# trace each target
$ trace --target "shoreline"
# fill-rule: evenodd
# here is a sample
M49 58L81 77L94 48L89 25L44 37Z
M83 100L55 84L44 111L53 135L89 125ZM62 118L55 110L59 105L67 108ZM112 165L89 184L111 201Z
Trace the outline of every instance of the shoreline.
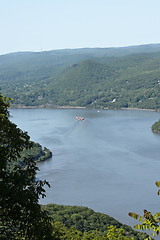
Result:
M19 105L14 105L12 106L11 104L10 109L86 109L86 107L74 106L76 107L72 106L60 106L44 105L31 106Z
M159 112L160 110L160 109L149 109L135 108L121 108L121 110L139 110L143 111L141 110L148 111L155 111Z
M86 108L88 107L72 106L67 105L65 106L61 106L45 105L30 106L20 105L13 105L13 106L11 105L10 109L88 109ZM151 109L135 108L124 108L116 109L102 108L87 108L89 109L107 110L139 110L143 111L141 110L148 111L155 111L159 112L160 110L160 109Z

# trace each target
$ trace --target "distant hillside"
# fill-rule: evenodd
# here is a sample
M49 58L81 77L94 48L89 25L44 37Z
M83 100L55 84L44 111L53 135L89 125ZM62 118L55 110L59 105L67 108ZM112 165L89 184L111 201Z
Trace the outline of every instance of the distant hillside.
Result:
M49 105L53 106L62 105L110 108L121 108L125 107L142 108L147 108L160 109L160 44L137 46L119 48L96 48L76 49L56 50L52 51L35 53L31 52L14 53L0 56L0 86L2 94L10 97L14 99L14 104L20 104L28 106L45 105Z

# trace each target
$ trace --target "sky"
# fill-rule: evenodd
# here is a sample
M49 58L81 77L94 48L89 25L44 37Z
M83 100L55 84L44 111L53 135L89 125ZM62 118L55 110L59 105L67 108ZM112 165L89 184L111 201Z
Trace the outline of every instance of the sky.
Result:
M71 49L88 47L92 48L97 47L105 48L110 47L118 47L156 43L160 43L160 0L0 0L0 55L13 52L28 51L46 51L50 50L71 48Z

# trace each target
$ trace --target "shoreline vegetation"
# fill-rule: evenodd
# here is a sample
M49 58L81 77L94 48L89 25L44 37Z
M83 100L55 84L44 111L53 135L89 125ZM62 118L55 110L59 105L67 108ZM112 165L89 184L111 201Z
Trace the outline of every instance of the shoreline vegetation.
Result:
M143 108L145 109L141 108L132 108L128 107L124 108L125 107L119 108L108 108L104 107L102 108L98 107L100 108L95 108L76 106L72 106L66 105L62 106L46 105L40 105L32 106L18 105L20 104L14 105L15 104L11 105L10 109L89 109L106 110L139 110L150 111L154 111L159 112L160 110L160 109L151 109Z
M159 120L153 124L152 127L152 131L157 134L160 134L160 120Z
M40 162L43 162L51 158L52 156L52 152L47 148L46 147L42 148L42 146L38 143L31 142L29 143L33 144L31 148L27 149L25 148L20 152L20 156L17 159L17 161L10 162L8 165L8 169L11 171L13 170L15 166L20 165L25 165L25 159L29 158L33 159L33 160L36 164Z
M38 143L33 143L33 147L30 149L24 149L21 153L20 161L21 159L23 162L23 158L27 156L31 156L36 163L45 161L51 158L52 156L52 152L47 148L45 146L43 150L42 146Z
M20 105L13 105L9 108L12 109L86 109L86 107L74 106L61 106L45 105L30 106Z

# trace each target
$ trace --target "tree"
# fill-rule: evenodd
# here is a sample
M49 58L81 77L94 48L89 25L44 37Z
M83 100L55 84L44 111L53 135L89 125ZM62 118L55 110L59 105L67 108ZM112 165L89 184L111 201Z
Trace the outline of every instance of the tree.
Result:
M121 240L134 240L134 238L125 236L125 230L121 228L119 229L118 230L115 226L111 225L112 226L108 227L107 238L109 240L118 240L116 239Z
M160 235L160 212L156 213L153 216L150 211L144 210L144 212L143 217L135 213L131 212L130 211L129 216L135 218L133 219L140 220L138 221L142 224L136 224L134 227L135 229L146 230L152 231L152 236L155 237L157 236L155 235ZM156 184L157 187L160 187L160 181L157 181ZM151 240L152 239L150 235L147 239ZM158 192L158 195L160 195L160 189Z
M24 157L22 162L17 161L21 152L24 148L28 149L32 147L32 143L27 133L18 128L15 124L10 121L8 108L10 105L11 99L5 98L0 93L0 239L47 239L51 239L52 231L50 220L45 212L41 210L41 206L37 203L40 197L45 197L45 191L43 187L46 183L49 187L48 181L36 181L36 172L38 169L32 157Z

